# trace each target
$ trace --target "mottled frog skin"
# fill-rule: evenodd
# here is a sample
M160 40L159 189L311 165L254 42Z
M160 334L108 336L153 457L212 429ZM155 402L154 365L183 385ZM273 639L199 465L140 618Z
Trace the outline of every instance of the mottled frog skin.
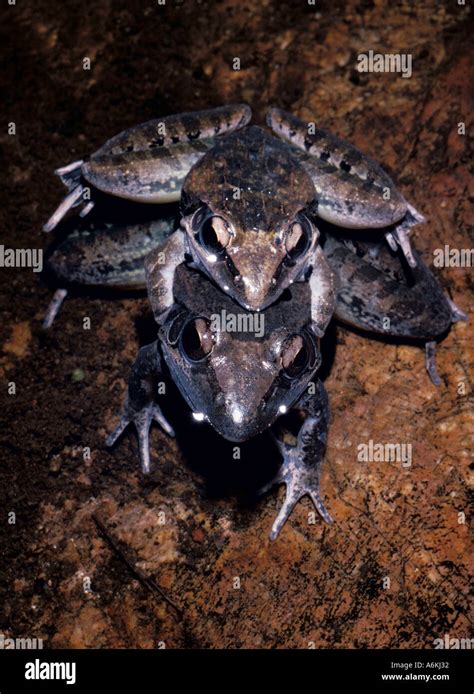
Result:
M251 115L246 107L230 107L195 116L170 117L164 138L152 142L157 126L148 124L116 136L86 162L64 168L59 173L72 192L47 226L54 226L89 181L107 192L134 200L145 194L153 202L168 200L171 193L180 198L179 210L168 206L149 221L113 224L96 221L81 224L52 251L47 264L60 283L129 289L147 288L157 327L157 340L140 350L130 375L127 399L121 421L107 441L112 446L130 422L136 426L143 472L150 471L149 428L154 420L170 435L174 434L159 405L156 383L172 378L194 415L231 441L242 442L266 431L293 407L304 415L295 446L273 437L284 461L273 483L286 483L287 495L269 536L275 539L298 500L307 494L324 520L332 521L320 497L319 478L330 420L326 391L316 375L321 361L319 341L332 317L371 335L419 341L426 344L426 365L433 382L440 383L434 360L436 342L446 335L454 321L467 318L445 294L435 277L408 243L408 232L421 217L398 193L379 166L325 131L309 130L295 118L273 108L267 120L272 128L290 142L282 143L261 128L246 125ZM62 287L54 298L44 323L50 327L65 291ZM230 330L213 319L223 315L246 318ZM154 172L157 159L171 168L160 180ZM380 202L380 190L393 190L387 205ZM247 329L256 316L261 320L261 331Z
M296 446L289 446L275 437L275 441L283 457L283 463L278 475L265 489L280 481L287 485L287 497L270 533L271 539L275 539L296 503L303 495L308 495L325 521L333 522L320 497L319 478L327 434L329 411L326 393L321 381L310 381L321 362L318 337L311 330L310 284L306 283L295 284L288 296L268 308L264 314L264 330L261 335L241 330L230 331L213 323L214 316L235 315L236 310L242 312L231 299L196 271L180 266L174 276L174 294L177 302L159 327L157 341L141 349L131 372L127 399L122 417L116 429L108 439L108 445L113 445L128 424L133 423L137 429L142 470L150 472L149 431L152 420L156 421L168 434L173 435L173 429L165 419L157 402L157 385L168 372L198 420L206 421L219 433L230 441L243 442L265 431L282 415L293 407L303 411L305 419L299 432Z
M115 136L89 157L56 170L70 192L44 227L48 231L54 228L70 207L84 202L82 216L92 209L95 197L90 195L90 185L108 194L135 201L159 204L181 199L181 224L160 249L168 259L156 272L155 286L161 297L155 312L165 313L173 303L173 274L180 263L194 264L245 309L261 311L275 301L292 282L312 275L314 286L321 285L326 293L331 285L330 270L318 244L316 217L346 228L382 229L392 247L400 246L412 266L415 262L408 239L410 227L425 220L405 200L389 177L378 164L338 137L275 108L268 112L267 125L281 140L260 127L250 126L251 110L247 105L234 105L206 111L165 117L136 126ZM326 297L321 294L319 307L315 295L313 316L315 333L322 335L329 319Z

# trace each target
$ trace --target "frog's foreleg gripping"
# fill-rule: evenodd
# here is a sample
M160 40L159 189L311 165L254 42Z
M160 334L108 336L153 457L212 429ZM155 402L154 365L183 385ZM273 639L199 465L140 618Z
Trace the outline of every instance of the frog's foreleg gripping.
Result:
M317 392L313 395L305 394L295 406L307 411L308 415L299 432L296 446L289 445L275 438L277 444L283 459L283 463L276 477L260 491L266 491L277 483L284 483L286 487L286 498L270 531L270 539L275 540L298 501L306 495L310 497L317 511L328 524L334 522L320 497L320 471L326 444L329 416L329 406L326 392L321 382L317 380Z
M176 268L185 261L186 250L184 233L180 230L176 230L166 241L151 252L145 259L145 268L148 296L157 322L161 324L168 311L174 303L173 285Z
M149 432L152 421L156 421L168 435L174 437L174 431L163 415L159 406L155 401L157 380L161 372L161 361L158 351L157 341L140 349L129 378L128 393L121 419L117 427L108 437L106 441L106 446L112 446L128 425L133 422L137 430L141 465L144 473L148 473L150 469L149 440Z
M316 249L313 257L311 274L309 278L309 283L311 291L311 312L312 326L314 331L318 337L322 337L333 314L336 305L337 293L337 283L336 274L332 271L322 250L319 246Z

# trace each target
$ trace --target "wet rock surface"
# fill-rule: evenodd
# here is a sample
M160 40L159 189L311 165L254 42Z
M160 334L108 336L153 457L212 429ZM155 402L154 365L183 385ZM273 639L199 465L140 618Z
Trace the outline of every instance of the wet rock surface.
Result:
M172 441L156 427L152 435L153 474L145 480L139 471L135 437L129 432L111 452L103 445L124 399L128 371L139 345L153 339L153 322L146 298L79 295L66 302L56 324L46 333L40 325L52 291L32 271L2 268L0 272L2 319L0 470L1 535L0 630L7 636L37 636L53 647L291 647L432 647L435 637L469 637L468 580L470 571L467 495L472 477L472 323L457 323L438 348L439 389L429 383L421 348L370 340L336 325L328 331L326 383L332 406L332 422L322 483L323 498L336 522L331 528L312 518L308 499L299 504L275 544L268 541L268 532L283 495L283 488L256 502L252 494L279 462L267 437L244 445L240 462L232 459L232 447L191 421L179 396L172 396L168 409L179 435ZM403 193L429 220L411 238L431 266L435 248L472 246L472 180L468 168L469 135L458 135L460 121L471 131L468 91L470 22L467 9L454 3L324 2L315 7L299 2L144 3L105 0L87 5L69 0L57 6L42 0L4 8L0 25L5 117L16 124L16 136L3 132L1 238L6 247L45 248L49 240L39 230L63 193L53 169L92 151L121 129L160 115L246 100L262 123L267 108L274 104L331 129L380 161L399 184ZM357 56L370 50L413 55L413 76L357 72ZM358 444L370 441L412 443L413 464L357 461ZM465 312L472 307L472 268L434 268L443 286ZM105 525L116 549L99 532L94 516ZM175 609L145 578L155 583L179 609ZM83 317L91 318L91 330L83 330ZM84 57L91 59L91 71L82 69ZM7 384L15 383L17 393L8 395ZM237 56L242 69L232 69Z

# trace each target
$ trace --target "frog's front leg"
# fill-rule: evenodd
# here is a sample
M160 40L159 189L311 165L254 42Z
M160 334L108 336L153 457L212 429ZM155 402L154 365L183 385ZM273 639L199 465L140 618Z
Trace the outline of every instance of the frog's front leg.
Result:
M329 405L326 391L319 379L316 383L316 390L314 394L305 393L294 407L306 412L306 418L299 431L296 446L289 445L276 438L275 439L283 459L281 467L275 478L263 488L262 492L266 491L275 484L283 482L286 486L286 498L270 531L270 539L275 540L298 501L306 495L310 497L317 511L328 524L333 521L320 496L320 471L325 451L329 421Z
M174 303L173 288L175 273L178 266L185 262L186 256L186 241L183 232L178 229L163 243L152 251L145 259L145 271L148 295L157 324L161 324Z
M317 246L309 261L308 266L303 272L299 279L303 281L308 280L311 291L311 315L312 327L315 333L318 337L322 337L333 314L336 305L337 295L337 277L329 265L323 251L320 246Z
M174 431L163 415L161 410L156 401L157 385L161 378L162 373L161 360L157 340L149 345L141 348L131 371L128 386L128 393L121 419L117 427L108 437L106 442L107 446L112 446L130 423L134 424L137 431L141 464L144 473L148 473L150 469L149 440L149 432L152 421L156 421L168 435L174 437Z
M237 104L199 112L173 115L143 123L123 131L109 140L88 158L80 160L59 169L55 172L70 191L43 227L44 231L51 231L71 208L84 202L83 215L93 208L89 197L88 184L105 193L133 201L145 203L166 203L179 200L184 179L194 164L215 144L216 138L242 127L250 121L252 111L246 104Z

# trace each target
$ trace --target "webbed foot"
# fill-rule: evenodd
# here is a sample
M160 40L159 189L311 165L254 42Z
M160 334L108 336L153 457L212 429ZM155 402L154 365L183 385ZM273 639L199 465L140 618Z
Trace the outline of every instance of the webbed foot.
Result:
M130 406L127 398L122 416L119 423L113 432L106 438L106 445L109 447L113 445L129 424L133 423L136 428L138 437L140 458L142 469L144 473L149 473L150 469L149 438L149 432L152 421L157 422L165 432L171 437L175 436L174 430L164 416L158 404L154 403L149 403L138 411L134 411Z
M285 523L299 500L306 495L310 497L316 509L325 522L332 524L333 520L326 508L320 496L320 469L319 464L308 464L304 462L304 454L298 446L291 446L275 438L276 443L284 460L280 469L274 478L260 490L262 494L266 492L274 485L282 483L286 485L286 494L284 502L274 522L269 536L272 541L276 539Z

